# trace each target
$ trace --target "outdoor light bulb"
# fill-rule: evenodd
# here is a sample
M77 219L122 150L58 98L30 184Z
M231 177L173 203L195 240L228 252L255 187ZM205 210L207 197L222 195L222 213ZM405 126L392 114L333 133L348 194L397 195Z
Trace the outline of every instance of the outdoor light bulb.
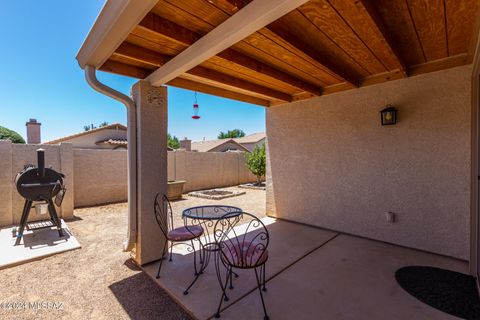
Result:
M385 119L388 121L392 120L392 113L391 112L387 112L385 115Z

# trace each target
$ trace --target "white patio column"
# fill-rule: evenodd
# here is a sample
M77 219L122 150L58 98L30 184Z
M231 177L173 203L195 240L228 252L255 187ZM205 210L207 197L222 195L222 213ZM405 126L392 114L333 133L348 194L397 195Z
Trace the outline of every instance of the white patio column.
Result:
M141 265L160 259L165 239L156 221L154 214L154 198L157 193L167 193L167 87L153 87L146 81L141 80L132 87L132 95L137 107L137 207L137 242L134 254L135 261Z

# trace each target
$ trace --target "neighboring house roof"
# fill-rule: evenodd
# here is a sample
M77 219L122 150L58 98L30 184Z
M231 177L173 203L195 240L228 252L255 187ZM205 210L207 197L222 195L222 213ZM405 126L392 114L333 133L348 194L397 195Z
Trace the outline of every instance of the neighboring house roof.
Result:
M217 140L195 141L192 144L191 148L193 151L204 152L208 152L224 144L230 143L235 144L238 148L240 150L248 152L248 149L247 149L233 139L221 139Z
M119 123L116 123L108 125L105 126L90 130L64 137L50 141L43 143L46 144L58 144L69 140L75 138L91 134L100 131L108 129L125 130L127 130L127 127Z
M115 146L127 146L128 142L127 139L109 139L105 140L96 142L97 146L99 144L107 144Z
M239 138L235 138L234 140L238 143L256 143L266 138L266 133L264 132L261 132L252 134Z

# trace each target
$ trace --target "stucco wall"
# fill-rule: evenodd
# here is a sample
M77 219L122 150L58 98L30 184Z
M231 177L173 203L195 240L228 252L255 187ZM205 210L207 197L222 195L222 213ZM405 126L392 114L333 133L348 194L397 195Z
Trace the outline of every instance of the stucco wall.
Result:
M274 216L442 254L467 259L469 250L470 134L470 89L471 66L465 66L391 82L266 109L268 143L267 198L267 213ZM393 126L381 126L379 111L390 103L399 109L399 122ZM396 223L388 223L385 214L390 211L396 214Z
M251 173L246 166L245 154L237 152L189 152L182 150L172 152L173 157L169 157L169 172L172 167L176 168L173 177L169 175L169 180L175 179L178 180L186 180L184 192L205 189L236 185L249 182L256 181L256 177Z
M75 193L75 207L81 207L109 203L127 201L127 150L121 150L82 149L74 149L74 171L75 179L74 183Z

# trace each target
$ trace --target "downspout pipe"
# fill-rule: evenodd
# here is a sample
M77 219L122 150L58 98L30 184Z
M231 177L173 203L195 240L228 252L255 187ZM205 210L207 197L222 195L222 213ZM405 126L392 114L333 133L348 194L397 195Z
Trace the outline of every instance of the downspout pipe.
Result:
M127 110L127 134L128 146L127 150L128 154L128 237L126 242L124 245L124 251L131 251L135 246L137 235L137 196L136 192L137 188L137 145L136 141L137 136L136 121L136 107L135 103L130 97L103 84L97 79L95 67L88 65L84 67L86 80L91 87L98 92L110 97L124 104Z

